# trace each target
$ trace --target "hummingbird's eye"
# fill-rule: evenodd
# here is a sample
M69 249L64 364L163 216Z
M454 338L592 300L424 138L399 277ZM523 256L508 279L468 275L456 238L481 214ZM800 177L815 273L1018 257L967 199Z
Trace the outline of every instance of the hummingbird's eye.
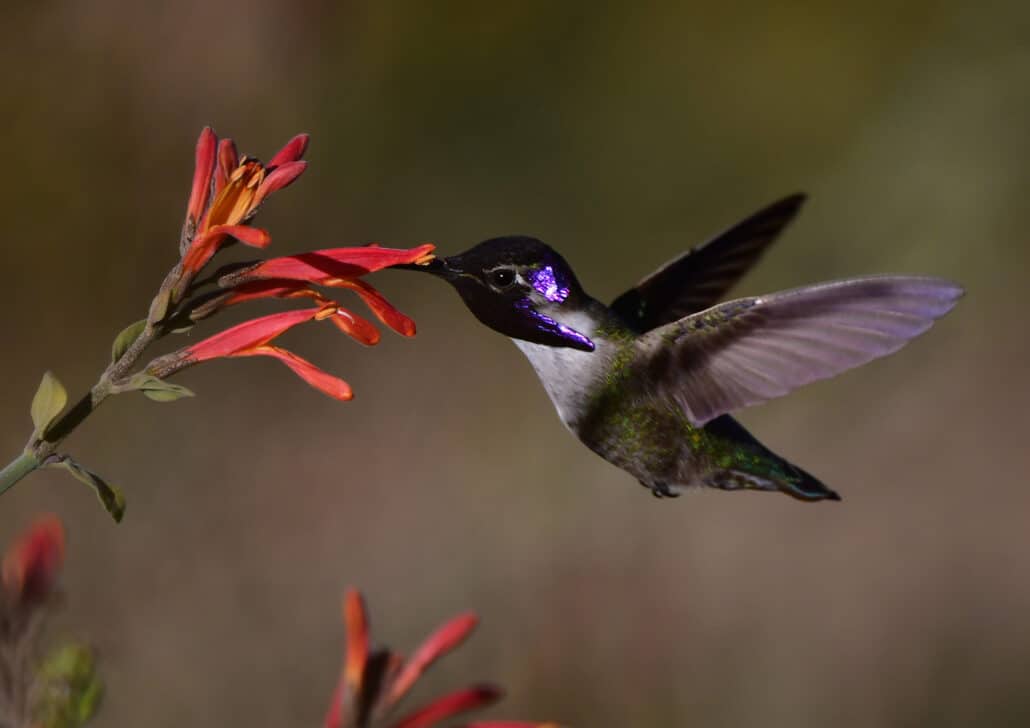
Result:
M500 268L490 272L488 275L489 282L494 286L498 288L505 288L511 286L515 281L516 276L514 270L507 268Z

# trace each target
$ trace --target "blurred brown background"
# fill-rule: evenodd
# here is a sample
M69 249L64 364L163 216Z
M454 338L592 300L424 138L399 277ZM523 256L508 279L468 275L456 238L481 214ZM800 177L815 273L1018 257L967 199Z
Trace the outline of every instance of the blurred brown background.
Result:
M509 342L480 327L440 282L390 271L372 280L420 325L414 341L386 334L380 347L366 350L319 326L290 335L293 348L351 381L358 397L344 406L314 393L271 360L214 363L180 377L200 397L166 406L127 396L108 404L67 443L67 450L126 488L128 518L116 528L83 487L59 473L36 474L1 500L0 527L6 540L37 510L56 510L70 526L65 632L84 634L101 649L109 691L102 726L312 726L319 722L339 664L338 601L345 583L367 592L378 638L406 651L443 618L469 607L485 618L480 634L428 678L424 694L475 679L497 679L510 693L495 715L558 720L576 726L998 726L1030 723L1030 508L1026 298L1030 170L1030 5L1018 2L869 2L831 9L821 2L681 4L154 1L5 2L0 20L4 96L0 328L5 336L0 451L13 458L29 433L28 402L43 370L51 367L77 396L103 368L114 333L141 314L174 255L198 130L207 123L265 159L296 131L312 132L309 173L261 214L279 253L376 240L403 245L432 239L450 253L497 233L534 233L565 252L590 292L608 300L665 259L782 195L801 189L813 196L802 217L738 292L751 293L882 270L958 278L969 290L956 312L901 354L741 416L764 441L842 491L844 503L807 505L769 494L692 493L676 501L657 501L568 436L527 364Z

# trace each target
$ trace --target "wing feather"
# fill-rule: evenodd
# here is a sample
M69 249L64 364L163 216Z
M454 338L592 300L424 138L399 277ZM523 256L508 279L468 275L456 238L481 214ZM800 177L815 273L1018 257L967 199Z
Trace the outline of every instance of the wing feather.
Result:
M872 360L893 353L926 330L953 307L964 292L957 284L939 278L906 276L874 276L820 284L770 295L729 301L650 331L638 339L638 355L659 393L678 402L693 424L700 426L722 414L783 395L805 384L831 377Z
M638 332L642 333L707 308L721 300L729 289L757 262L766 249L797 214L805 199L805 195L795 194L773 203L701 245L690 250L665 264L616 299L610 307Z

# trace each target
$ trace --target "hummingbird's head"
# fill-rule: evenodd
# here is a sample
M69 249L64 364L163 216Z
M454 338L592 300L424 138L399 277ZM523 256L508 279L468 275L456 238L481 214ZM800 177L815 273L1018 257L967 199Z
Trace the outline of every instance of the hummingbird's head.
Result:
M588 336L561 322L580 309L587 298L567 262L554 250L535 238L523 236L508 236L487 240L458 255L434 259L429 265L408 265L399 267L431 273L445 279L454 286L471 312L485 325L509 337L554 347L568 347L584 351L594 351L594 345Z

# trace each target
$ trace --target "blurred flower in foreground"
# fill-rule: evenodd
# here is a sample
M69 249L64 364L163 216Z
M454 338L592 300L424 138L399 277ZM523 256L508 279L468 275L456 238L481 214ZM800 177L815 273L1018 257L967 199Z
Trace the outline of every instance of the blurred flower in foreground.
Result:
M51 594L64 557L65 534L60 519L53 515L46 515L37 519L32 525L6 552L3 561L3 583L7 597L16 604L23 606L45 601Z
M363 598L356 590L348 590L344 596L343 613L346 631L346 653L342 672L325 719L324 728L431 728L461 713L491 705L502 697L502 691L493 685L477 684L445 695L399 719L391 718L393 711L419 678L434 662L460 645L476 626L478 619L474 614L466 613L447 622L430 635L406 662L400 655L385 648L370 648L369 620ZM506 721L482 721L466 724L466 728L559 728L553 723Z
M87 646L74 642L59 645L41 658L39 643L43 625L51 604L55 602L57 577L63 561L65 540L64 529L57 516L47 515L38 518L8 549L3 558L3 592L0 605L0 724L6 728L75 728L84 724L96 713L104 689L96 673L93 651Z
M22 454L0 470L0 494L37 468L61 468L92 488L111 516L120 521L126 501L118 489L56 447L109 396L136 391L155 401L166 402L194 395L188 388L167 379L185 368L215 359L266 356L278 360L313 388L340 401L354 396L349 384L273 342L281 335L300 323L330 321L340 332L366 346L376 345L381 337L375 325L328 295L327 290L351 290L383 324L404 336L414 336L416 326L361 277L392 265L429 263L434 246L429 243L405 250L374 245L320 249L271 259L234 263L211 270L211 263L220 251L237 242L260 250L272 243L269 232L252 224L257 213L271 195L297 181L308 165L302 158L310 142L306 133L295 136L266 163L239 154L232 139L220 139L207 127L197 140L193 180L179 242L179 259L166 276L150 305L147 317L127 326L113 341L111 362L93 387L79 402L69 407L64 387L50 371L45 374L30 407L34 429ZM293 309L249 320L140 365L144 352L158 339L184 333L226 308L258 299L302 299L313 308Z

